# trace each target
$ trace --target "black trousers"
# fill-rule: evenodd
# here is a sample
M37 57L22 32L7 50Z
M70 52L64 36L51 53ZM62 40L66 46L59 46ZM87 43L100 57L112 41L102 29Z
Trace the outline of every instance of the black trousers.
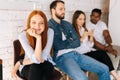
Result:
M92 51L84 54L91 57L97 60L98 61L103 63L109 67L109 71L115 70L114 69L114 68L110 58L105 51L99 50L95 51Z
M50 62L46 61L44 63L36 64L27 65L23 68L21 72L22 76L26 78L26 80L50 80L48 79L50 75L50 74L54 73L53 72L54 67Z

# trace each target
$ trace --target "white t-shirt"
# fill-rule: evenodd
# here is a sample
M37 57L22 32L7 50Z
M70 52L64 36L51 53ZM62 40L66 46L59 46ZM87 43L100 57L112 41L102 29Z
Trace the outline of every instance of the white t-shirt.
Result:
M106 24L102 21L101 20L96 23L98 24L94 24L90 22L87 23L86 26L88 30L94 29L94 37L96 40L97 41L103 44L104 46L106 43L103 35L103 31L106 30L107 30L107 28Z

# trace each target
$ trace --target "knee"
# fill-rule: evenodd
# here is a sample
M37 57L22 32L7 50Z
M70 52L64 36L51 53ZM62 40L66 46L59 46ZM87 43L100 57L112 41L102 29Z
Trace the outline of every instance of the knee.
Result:
M109 73L109 67L106 65L104 65L102 69L101 67L101 72L104 73Z
M105 71L109 72L109 67L105 65L104 68Z

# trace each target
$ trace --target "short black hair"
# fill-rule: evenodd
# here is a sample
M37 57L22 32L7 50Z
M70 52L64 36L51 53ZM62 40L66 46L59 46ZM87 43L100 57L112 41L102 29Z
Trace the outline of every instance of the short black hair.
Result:
M95 8L92 10L92 15L93 13L94 12L98 12L96 13L100 14L100 17L102 13L101 9Z
M51 9L56 8L58 2L59 3L63 3L64 5L64 1L60 0L57 0L53 1L50 5L50 12L51 10Z

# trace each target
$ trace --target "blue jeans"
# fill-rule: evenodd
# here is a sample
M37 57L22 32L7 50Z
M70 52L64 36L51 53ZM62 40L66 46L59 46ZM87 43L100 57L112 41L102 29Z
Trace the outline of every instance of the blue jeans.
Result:
M72 80L88 80L88 79L83 70L81 69L87 70L87 71L96 73L99 77L99 80L110 80L110 76L109 69L107 66L102 63L99 62L94 59L84 55L77 53L79 52L73 51L68 53L67 53L60 56L56 58L55 63L56 61L56 66L66 73L66 74L70 76Z

